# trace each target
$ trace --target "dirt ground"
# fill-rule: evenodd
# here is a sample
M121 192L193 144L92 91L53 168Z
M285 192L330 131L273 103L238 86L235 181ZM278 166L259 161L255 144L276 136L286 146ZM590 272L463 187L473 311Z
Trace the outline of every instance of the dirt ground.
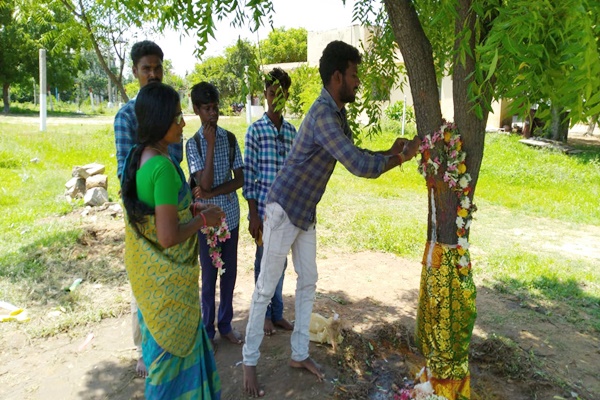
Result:
M326 380L320 383L307 372L288 368L290 333L278 331L274 336L265 338L258 368L259 379L266 392L265 399L393 399L392 384L400 385L404 377L411 379L424 363L415 348L413 335L421 267L418 262L383 253L371 252L349 253L341 249L318 247L319 279L314 311L328 317L335 312L342 317L344 341L336 354L329 345L311 344L311 355L325 368ZM493 289L478 282L477 304L478 314L471 347L472 399L536 399L600 399L600 339L597 332L580 332L565 317L569 310L551 309ZM124 278L118 286L84 282L77 290L98 305L115 304L116 315L48 338L33 338L28 335L25 324L52 324L51 310L31 309L32 321L24 324L9 323L0 324L0 399L109 399L114 400L143 399L144 381L135 375L136 353L132 345L131 316L128 309L129 288ZM122 269L123 245L123 220L102 212L81 218L80 211L69 216L75 224L83 223L86 239L77 245L86 256L81 265L103 256ZM557 248L546 251L586 252L585 257L600 261L600 227L587 225L576 230L562 230L541 219L514 233L526 237L543 236L539 243L551 243ZM244 333L253 286L253 245L245 233L240 242L238 273L234 305L234 327ZM218 339L217 363L223 387L223 399L243 399L242 384L241 347ZM294 320L295 273L290 262L284 286L285 317ZM584 314L573 318L590 318Z
M411 378L424 363L414 348L412 333L415 324L420 268L418 263L385 253L365 252L350 254L320 247L318 264L320 274L314 311L328 317L334 312L340 314L345 330L345 338L336 355L329 345L311 344L311 354L325 368L325 382L318 382L308 372L288 368L290 333L278 331L274 336L265 338L258 368L259 378L267 393L265 399L389 399L391 383L402 383L402 377ZM597 335L579 332L562 318L554 318L542 309L524 304L520 299L481 287L476 298L479 312L471 352L472 389L474 399L533 399L570 398L574 392L584 399L600 398L600 342ZM46 339L30 339L20 325L3 323L0 344L0 399L143 399L144 381L135 375L135 354L131 337L131 315L122 307L124 311L118 316ZM106 257L122 258L123 245L118 242L122 237L123 221L101 214L85 219L88 240L80 244L96 251ZM253 286L253 249L249 240L241 240L234 310L234 327L244 332ZM218 339L217 362L223 386L223 399L245 399L242 389L241 347ZM111 297L129 297L129 286L108 287L83 283L80 288L84 293L100 300ZM293 321L295 273L288 267L284 288L285 315ZM517 346L506 345L499 337L510 338ZM35 320L42 324L50 317ZM592 234L600 236L600 228Z

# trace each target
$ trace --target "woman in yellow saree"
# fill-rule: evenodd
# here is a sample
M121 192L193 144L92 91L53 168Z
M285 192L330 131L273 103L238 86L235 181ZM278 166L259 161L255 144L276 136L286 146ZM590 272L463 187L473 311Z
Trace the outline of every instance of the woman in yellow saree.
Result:
M122 177L122 197L126 212L125 265L139 309L138 314L142 336L142 350L144 362L148 369L145 392L146 399L220 399L221 386L212 348L201 320L199 293L199 271L197 257L197 231L207 225L218 226L225 213L218 207L200 208L194 217L190 209L192 200L189 187L178 164L171 161L167 150L168 144L181 142L184 123L179 97L175 89L161 83L150 83L141 89L136 99L135 110L139 126L137 142L128 155Z

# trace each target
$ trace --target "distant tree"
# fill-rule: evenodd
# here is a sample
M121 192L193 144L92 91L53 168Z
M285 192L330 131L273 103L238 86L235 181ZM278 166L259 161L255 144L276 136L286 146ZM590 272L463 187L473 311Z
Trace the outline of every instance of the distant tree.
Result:
M194 84L204 81L214 84L218 89L220 93L221 102L223 106L228 105L232 101L237 101L239 94L237 91L239 86L236 76L227 70L228 64L228 60L223 56L208 57L200 63L196 64L192 73L188 74L186 78L187 85L190 89Z
M59 0L64 7L74 18L78 27L89 41L104 72L115 86L119 93L124 103L129 99L123 84L123 71L127 59L130 41L125 37L126 32L129 36L136 27L140 29L142 21L150 15L144 13L134 16L125 10L120 1L112 0L83 1L78 0ZM113 70L112 59L117 59L117 65ZM53 2L56 0L44 0L43 1Z
M181 77L174 72L172 60L166 59L163 62L163 83L167 84L171 86L181 93L186 91L189 86L185 79Z
M269 64L293 62L303 62L307 61L307 31L303 28L294 28L287 30L284 28L276 28L269 33L267 39L261 40L259 45L261 58L264 64Z
M232 75L236 78L235 83L234 96L238 101L243 100L248 93L253 96L263 92L263 81L259 63L258 50L252 43L247 40L238 39L236 44L225 49L225 56L227 61L226 68L226 72ZM248 67L249 83L249 87L246 83L246 66Z
M304 116L308 111L315 99L319 96L322 86L320 75L317 67L312 67L307 65L303 65L289 72L292 84L289 90L289 97L286 103L286 108L288 112L298 117Z
M73 20L71 16L62 12L59 4L51 3L42 5L20 0L8 0L0 3L0 81L3 93L4 112L8 113L10 106L10 100L9 91L11 84L17 84L28 85L39 79L39 48L47 48L47 71L48 85L63 90L71 89L78 70L84 69L87 65L85 61L81 56L80 49L86 45L85 40L77 27L73 27Z

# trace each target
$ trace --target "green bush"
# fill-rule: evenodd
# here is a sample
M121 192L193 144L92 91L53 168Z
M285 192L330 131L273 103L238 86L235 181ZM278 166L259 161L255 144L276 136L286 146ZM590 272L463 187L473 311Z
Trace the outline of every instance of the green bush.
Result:
M289 97L286 106L289 113L300 118L307 113L310 107L319 95L322 87L322 83L319 75L318 68L305 65L303 65L289 73L292 83L289 92Z
M384 112L386 116L392 120L398 121L402 121L404 110L404 101L396 101L395 103L387 107ZM416 121L414 111L414 107L407 105L406 108L406 123L415 123Z

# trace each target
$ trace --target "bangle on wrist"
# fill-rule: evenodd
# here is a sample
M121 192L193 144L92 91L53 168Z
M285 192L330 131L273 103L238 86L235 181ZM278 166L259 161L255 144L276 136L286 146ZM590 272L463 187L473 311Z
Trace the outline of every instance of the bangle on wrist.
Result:
M399 166L401 166L405 161L405 160L402 153L398 153L397 155L399 160Z
M202 217L203 223L203 227L206 227L207 225L207 223L206 218L202 212L201 212L198 214Z

